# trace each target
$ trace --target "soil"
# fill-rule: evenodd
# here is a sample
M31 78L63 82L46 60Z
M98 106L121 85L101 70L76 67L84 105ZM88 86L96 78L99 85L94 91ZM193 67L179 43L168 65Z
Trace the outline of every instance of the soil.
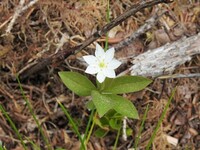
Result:
M26 103L16 78L18 74L31 67L36 63L62 50L67 50L82 43L82 42L109 22L106 18L107 0L97 1L99 0L35 0L31 1L27 0L23 1L15 0L1 0L0 6L0 104L11 118L20 134L22 135L28 149L34 149L30 141L34 142L38 146L42 149L48 149L32 116L29 107ZM138 149L145 149L172 92L176 88L175 95L165 117L158 130L154 141L151 148L153 150L162 150L187 149L196 150L200 149L200 77L191 77L193 78L160 79L154 78L153 83L144 90L136 93L132 93L124 95L127 98L136 106L141 119L143 115L148 104L149 109L142 133L138 145ZM94 54L95 47L93 43L78 53L67 58L63 61L55 61L50 65L45 66L43 69L29 76L21 81L24 94L29 102L50 144L51 149L63 148L69 150L75 150L80 148L80 142L71 125L56 100L58 100L65 106L72 117L78 123L80 132L84 133L91 112L85 108L85 104L91 97L79 97L66 88L58 76L58 71L77 71L83 74L86 67L82 60L82 56L88 54ZM153 28L128 45L115 54L118 59L122 58L126 60L122 67L116 71L118 74L131 67L131 55L138 55L150 49L158 47L177 40L185 36L188 37L200 33L200 2L197 0L174 0L174 2L167 4L160 4L140 11L127 19L109 32L109 46L116 44L127 37L141 26L150 17L154 14L160 11L168 11L158 22ZM5 149L12 150L19 150L23 149L21 142L5 115L1 110L0 115L0 141ZM87 146L89 150L108 150L113 148L117 132L109 129L109 133L104 138L99 138L92 134ZM127 126L131 129L131 133L125 142L121 135L116 149L124 150L133 148L142 120L137 120L127 119ZM110 20L114 19L131 7L135 3L140 2L137 0L110 0ZM192 60L177 67L174 73L185 74L200 74L200 55L195 55ZM106 35L97 40L98 44L105 45ZM94 76L86 75L93 81L95 81ZM28 6L32 1L35 4Z

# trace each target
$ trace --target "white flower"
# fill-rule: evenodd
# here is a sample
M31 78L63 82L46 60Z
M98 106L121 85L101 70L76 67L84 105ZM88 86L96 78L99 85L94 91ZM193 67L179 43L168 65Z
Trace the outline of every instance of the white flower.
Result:
M96 44L96 47L95 56L91 55L85 56L83 56L83 58L86 62L89 65L85 71L86 73L91 74L97 74L97 79L101 84L105 79L106 77L111 78L115 78L116 76L114 69L118 68L121 64L121 62L115 59L114 56L114 52L115 52L114 48L111 48L105 52L103 48L98 44Z

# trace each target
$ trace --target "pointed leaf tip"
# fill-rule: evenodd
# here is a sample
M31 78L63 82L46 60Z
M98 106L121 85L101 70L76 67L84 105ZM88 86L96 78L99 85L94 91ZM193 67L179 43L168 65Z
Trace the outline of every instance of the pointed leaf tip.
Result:
M113 79L109 86L106 87L103 91L103 92L107 93L116 94L120 94L134 92L139 91L143 89L147 86L153 81L151 80L150 79L139 76L123 76L121 77L120 77Z
M67 87L75 93L80 96L87 96L91 95L91 91L94 90L96 90L96 88L92 82L85 76L81 75L80 73L67 71L63 71L58 73L62 81L66 86Z

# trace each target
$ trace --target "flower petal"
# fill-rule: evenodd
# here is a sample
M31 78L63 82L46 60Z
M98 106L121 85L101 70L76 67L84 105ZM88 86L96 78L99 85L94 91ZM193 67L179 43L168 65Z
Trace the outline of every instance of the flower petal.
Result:
M86 62L87 64L92 65L97 64L97 58L96 57L92 55L87 55L89 56L83 56L83 58Z
M112 78L115 78L116 76L115 71L112 69L105 69L104 68L103 73L106 77Z
M98 44L96 44L96 48L95 55L97 58L97 59L101 59L100 60L105 57L105 53L103 48Z
M108 63L113 59L115 50L113 49L115 48L111 48L107 50L105 54L105 62Z
M105 79L106 78L102 72L99 72L97 75L97 79L101 84Z
M114 69L118 68L121 64L121 62L115 59L111 59L113 60L109 62L107 66L108 69Z
M95 74L99 71L97 67L89 65L86 69L85 72L89 74Z

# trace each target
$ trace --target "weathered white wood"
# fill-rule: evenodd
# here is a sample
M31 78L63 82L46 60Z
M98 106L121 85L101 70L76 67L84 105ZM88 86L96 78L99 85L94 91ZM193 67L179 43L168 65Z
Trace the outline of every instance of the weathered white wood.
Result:
M185 63L185 62L190 61L193 55L200 54L200 33L198 34L187 38L185 37L175 42L171 43L169 43L161 47L152 50L148 50L148 51L133 58L133 62L132 60L133 65L130 69L131 71L131 75L139 75L143 76L156 77L165 74L171 74L175 69L178 66Z

